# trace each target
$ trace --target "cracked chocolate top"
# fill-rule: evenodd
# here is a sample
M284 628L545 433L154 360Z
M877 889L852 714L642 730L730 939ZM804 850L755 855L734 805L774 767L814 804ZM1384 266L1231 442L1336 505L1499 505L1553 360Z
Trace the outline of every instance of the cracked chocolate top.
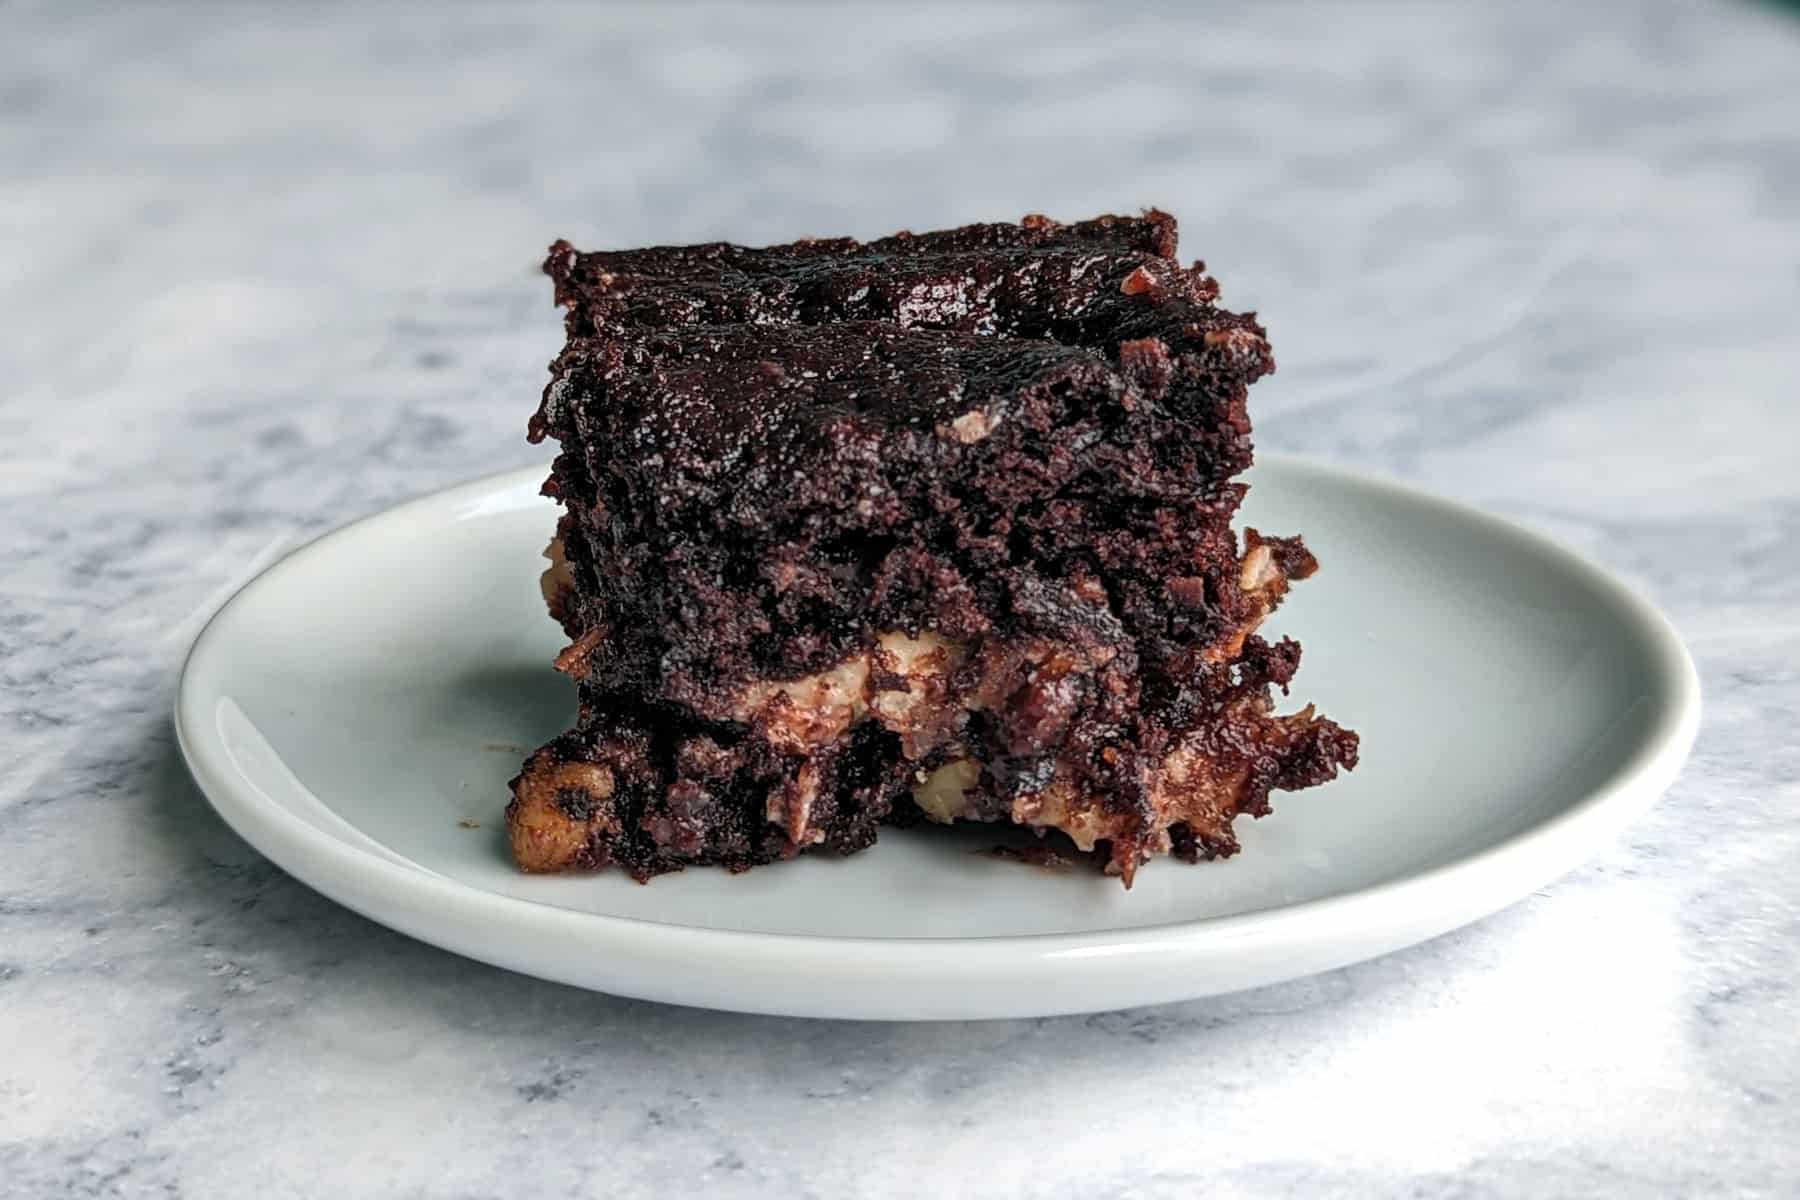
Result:
M1012 395L1060 389L1090 394L1092 408L1168 405L1169 415L1249 428L1238 413L1213 411L1274 365L1262 330L1253 317L1216 308L1217 287L1198 264L1184 269L1176 262L1174 218L1155 211L1138 218L1105 217L1064 226L1043 218L862 242L839 238L757 249L722 244L583 254L559 241L546 262L571 335L531 431L567 440L580 427L624 441L647 467L714 484L697 490L704 500L741 480L806 470L842 449L854 456L884 437L931 433L957 447L981 441ZM1225 446L1224 474L1242 466Z

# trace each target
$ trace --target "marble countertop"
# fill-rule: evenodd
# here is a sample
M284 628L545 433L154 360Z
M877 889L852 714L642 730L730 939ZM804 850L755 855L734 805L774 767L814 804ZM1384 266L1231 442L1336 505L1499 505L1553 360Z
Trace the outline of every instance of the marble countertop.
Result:
M821 5L516 9L9 6L0 68L0 1192L10 1196L597 1195L1046 1197L1788 1195L1800 1171L1800 23L1772 7L1715 3L1167 7L962 6L925 2L840 12ZM1657 809L1592 863L1491 920L1405 953L1285 986L1166 1008L1072 1019L931 1026L812 1023L687 1011L587 994L463 961L372 925L290 881L224 828L185 777L168 721L179 658L204 620L242 581L315 532L445 483L542 458L521 433L560 331L535 263L547 241L758 240L1153 204L1173 210L1235 305L1261 311L1283 365L1254 395L1260 443L1380 471L1526 521L1623 573L1670 612L1699 662L1708 708L1693 761Z

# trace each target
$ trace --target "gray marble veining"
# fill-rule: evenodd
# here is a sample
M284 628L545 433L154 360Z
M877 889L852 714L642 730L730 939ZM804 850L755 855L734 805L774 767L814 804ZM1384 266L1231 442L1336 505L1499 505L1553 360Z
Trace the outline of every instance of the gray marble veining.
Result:
M0 1193L24 1197L228 1195L969 1197L1794 1195L1800 1166L1800 23L1771 7L1717 3L1165 7L922 4L837 10L821 5L511 9L8 6L0 30ZM1708 707L1694 760L1660 807L1593 863L1490 921L1406 953L1282 987L1181 1006L1076 1019L939 1026L817 1024L680 1010L586 994L462 961L378 928L293 883L224 829L186 780L167 722L178 659L201 623L238 584L312 533L433 487L542 457L520 434L559 329L534 262L553 235L599 244L846 232L1154 204L1171 208L1236 305L1262 312L1283 366L1254 396L1261 442L1391 474L1525 520L1626 574L1673 614L1701 666Z

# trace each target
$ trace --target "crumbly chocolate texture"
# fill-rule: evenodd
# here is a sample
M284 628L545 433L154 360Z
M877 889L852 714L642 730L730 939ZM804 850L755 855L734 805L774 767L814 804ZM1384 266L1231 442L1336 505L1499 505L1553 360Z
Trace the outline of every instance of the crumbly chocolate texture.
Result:
M1235 535L1231 527L1251 453L1246 388L1275 364L1256 319L1219 309L1213 280L1176 262L1174 219L1157 213L1060 225L1043 218L862 243L832 239L755 250L720 244L584 255L559 242L546 261L570 334L529 432L562 444L546 491L565 503L545 595L572 642L556 664L582 684L579 727L535 754L514 789L514 853L527 870L622 864L641 876L693 862L745 867L816 847L845 853L868 844L883 819L1005 819L1065 834L1127 877L1152 854L1209 857L1232 852L1231 818L1266 811L1268 791L1320 783L1355 761L1356 737L1310 712L1276 717L1269 691L1291 678L1299 647L1265 643L1252 632L1289 585L1317 565L1297 540Z

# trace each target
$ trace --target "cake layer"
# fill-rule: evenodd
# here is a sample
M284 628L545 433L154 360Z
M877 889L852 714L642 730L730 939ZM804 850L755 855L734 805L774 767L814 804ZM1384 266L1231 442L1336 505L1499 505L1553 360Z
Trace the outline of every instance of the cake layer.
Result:
M1242 494L1228 480L1250 462L1245 389L1274 363L1255 319L1218 309L1213 281L1174 262L1174 219L1158 213L1061 225L1041 218L862 243L839 239L754 250L720 244L581 255L560 243L546 264L568 313L570 342L556 362L532 436L556 435L566 446L551 484L582 523L567 539L572 560L592 557L578 541L595 540L602 582L636 559L674 549L673 594L686 597L710 575L744 586L727 555L761 562L764 607L820 606L818 625L866 634L857 610L868 598L845 568L868 567L895 537L939 547L965 577L1033 558L1047 578L1087 575L1104 565L1066 560L1109 556L1159 594L1165 578L1225 577L1236 555L1216 537L1190 537L1197 522L1220 525ZM845 650L842 635L756 643L765 670L804 670ZM1228 584L1208 602L1219 625L1233 620ZM1147 614L1163 608L1161 597L1121 596L1122 607ZM682 617L680 602L651 605L658 623Z
M1232 818L1266 812L1268 792L1319 783L1355 760L1355 737L1306 709L1287 717L1275 714L1270 687L1287 685L1299 661L1299 646L1287 640L1271 647L1251 631L1285 591L1297 548L1272 544L1250 530L1239 583L1257 613L1192 676L1175 702L1150 706L1139 695L1137 654L1096 604L1093 620L1044 636L958 638L928 631L888 630L823 670L794 678L745 677L728 686L659 698L647 727L676 742L634 760L635 798L621 809L578 806L581 817L558 817L543 805L570 763L615 762L623 742L558 741L538 756L522 777L512 823L530 834L519 858L537 870L617 861L644 875L690 860L749 865L821 845L843 853L866 845L876 822L915 811L930 821L1005 821L1063 835L1129 880L1140 862L1161 852L1212 857L1233 852ZM642 694L612 692L583 680L584 727L604 726L646 706ZM555 610L571 585L555 545L543 584ZM690 777L694 761L729 767L704 785ZM690 841L710 819L723 842ZM748 838L757 810L768 828ZM690 842L668 845L666 837L684 829ZM691 743L707 748L697 759L680 748ZM855 762L854 783L845 783L844 762ZM710 818L695 816L702 791Z

